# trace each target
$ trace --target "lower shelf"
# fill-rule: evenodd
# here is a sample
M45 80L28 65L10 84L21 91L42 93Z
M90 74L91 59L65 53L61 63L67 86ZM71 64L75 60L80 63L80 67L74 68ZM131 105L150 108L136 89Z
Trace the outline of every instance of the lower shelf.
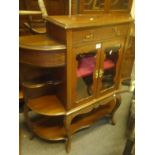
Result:
M32 124L32 129L35 134L41 138L47 140L62 140L66 139L66 135L67 135L63 121L64 120L64 116L53 116L55 117L45 116L39 115L39 117L32 120L31 118ZM86 128L90 126L98 120L109 114L110 115L115 107L116 104L113 100L106 105L101 106L96 109L95 109L90 112L76 116L72 121L71 125L70 126L71 134L73 134L78 131L82 129ZM66 115L65 117L67 117Z
M29 100L27 106L33 111L39 114L41 114L47 116L51 116L64 115L66 112L64 107L63 106L63 105L55 95L46 95L48 96L43 96Z
M65 139L65 135L66 135L65 131L65 127L64 129L62 122L62 118L60 117L53 117L51 118L47 117L43 117L37 121L34 124L33 122L32 128L34 133L41 138L47 140L61 140Z
M116 104L113 100L112 102L111 102L106 105L100 106L99 108L95 109L88 113L84 114L82 114L74 118L72 122L71 129L72 134L76 132L81 129L86 128L90 126L97 121L107 115L111 113L114 108Z

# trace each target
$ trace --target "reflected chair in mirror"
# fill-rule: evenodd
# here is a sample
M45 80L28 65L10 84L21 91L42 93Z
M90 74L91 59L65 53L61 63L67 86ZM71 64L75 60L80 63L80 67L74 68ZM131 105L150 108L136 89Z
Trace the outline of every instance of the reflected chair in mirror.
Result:
M43 18L47 16L48 15L47 12L45 5L43 0L37 0L37 3L34 4L30 1L32 0L26 0L25 3L27 10L21 10L19 11L19 15L23 15L28 16L28 22L27 20L24 24L26 28L30 33L35 34L45 34L46 32L45 22ZM37 10L31 10L35 8Z

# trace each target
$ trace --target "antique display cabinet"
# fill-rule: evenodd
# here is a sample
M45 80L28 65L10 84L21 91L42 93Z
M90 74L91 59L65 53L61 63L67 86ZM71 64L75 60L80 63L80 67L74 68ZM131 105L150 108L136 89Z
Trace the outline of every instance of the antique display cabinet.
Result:
M32 133L46 140L66 140L66 149L69 153L71 146L71 136L79 130L87 127L105 116L109 117L112 124L115 124L114 115L121 102L120 92L119 87L121 82L122 68L122 64L126 50L129 48L128 43L130 39L130 30L133 20L128 12L130 9L131 1L123 0L109 1L105 0L95 1L81 0L80 3L76 3L74 7L78 6L75 12L79 9L80 12L85 14L68 15L50 16L45 17L47 34L23 36L20 37L20 77L22 85L24 91L25 103L24 113L27 124ZM98 14L86 14L90 11L92 13L97 11L101 12ZM124 10L120 13L116 13L116 10ZM104 12L104 10L111 11L111 13Z

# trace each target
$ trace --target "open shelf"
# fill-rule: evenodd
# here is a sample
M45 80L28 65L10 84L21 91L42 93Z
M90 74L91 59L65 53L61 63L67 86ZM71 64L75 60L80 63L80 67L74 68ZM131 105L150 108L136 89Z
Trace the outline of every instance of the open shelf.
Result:
M63 116L59 116L53 117L45 116L39 115L41 116L32 119L31 117L32 128L33 132L38 136L43 139L48 140L62 140L66 139L66 131L63 122ZM73 119L71 126L71 134L73 134L79 130L82 129L86 128L90 126L98 120L111 113L115 106L115 102L113 101L111 101L111 102L96 109L93 109L92 111L85 114L78 115L78 116Z
M36 81L32 82L34 81L26 82L22 83L23 86L27 88L39 88L49 85L53 85L54 86L58 85L62 83L62 81L60 81L56 80L58 81L54 80L56 81L50 80L46 81L46 80L42 81Z
M63 105L55 95L45 95L47 96L43 96L39 97L29 100L27 105L30 109L39 114L41 114L47 116L54 116L63 115L67 112L65 112L65 107L64 109Z
M32 128L34 133L40 137L40 138L48 140L61 140L65 139L65 134L66 136L65 129L63 126L63 121L62 117L48 117L42 116L42 118L39 118L38 121L33 122Z
M114 101L111 101L111 102L105 105L98 107L100 108L95 109L88 113L79 115L73 119L71 127L71 130L72 134L76 132L81 129L86 128L90 126L98 120L102 118L108 114L110 114L114 108L116 104Z
M56 67L65 66L66 62L66 45L59 42L53 39L46 34L41 34L43 35L36 35L20 36L19 41L19 61L20 63L34 66L41 67L46 67L44 68L52 67Z

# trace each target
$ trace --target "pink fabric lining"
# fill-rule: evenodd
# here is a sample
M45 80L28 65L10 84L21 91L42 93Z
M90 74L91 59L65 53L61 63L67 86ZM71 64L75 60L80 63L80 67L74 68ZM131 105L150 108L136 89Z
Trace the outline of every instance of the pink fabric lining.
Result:
M112 60L108 59L106 59L103 64L104 71L105 70L109 69L115 66L114 62Z
M88 58L83 58L80 62L79 60L79 64L77 72L77 76L80 77L84 77L89 75L93 73L95 66L95 58L93 57L86 57ZM115 64L110 60L108 59L104 61L103 66L104 70L109 69L115 66Z

